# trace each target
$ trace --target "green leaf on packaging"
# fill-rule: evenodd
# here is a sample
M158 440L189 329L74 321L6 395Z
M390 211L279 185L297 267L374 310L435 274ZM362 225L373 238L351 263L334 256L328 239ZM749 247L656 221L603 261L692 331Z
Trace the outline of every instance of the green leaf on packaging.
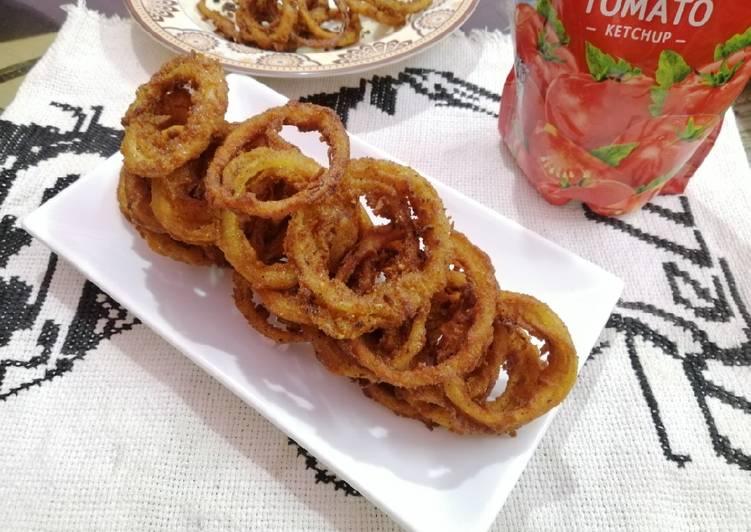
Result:
M650 91L651 100L652 102L649 107L649 109L651 116L656 117L662 114L664 104L668 94L667 90L659 87L653 87Z
M623 159L624 159L639 145L638 141L633 143L615 144L601 147L591 150L591 154L612 167L617 167Z
M649 108L651 116L661 116L667 95L667 89L683 80L693 71L680 54L671 50L666 49L661 52L658 61L658 66L655 77L658 85L651 89L651 97L652 103Z
M731 37L724 43L718 44L715 49L714 56L715 60L727 59L729 57L734 53L746 47L751 46L751 26L746 31L740 34L736 34Z
M674 51L665 49L661 53L658 60L658 67L656 73L656 79L658 86L666 89L686 78L692 72L691 68L680 54Z
M623 80L631 76L635 76L641 74L641 70L633 66L622 58L614 57L604 52L591 43L586 41L586 60L590 73L596 81L602 81L606 79Z
M542 57L546 60L551 62L564 63L563 59L555 55L555 51L560 47L560 44L551 42L547 39L544 28L538 36L537 44L537 48Z
M723 60L718 71L714 73L702 73L701 76L705 83L713 87L718 87L723 85L730 81L738 70L742 65L744 61L740 61L732 67L728 67L727 61Z
M669 181L678 174L682 167L683 166L679 166L666 174L659 176L648 183L644 185L640 186L635 189L635 192L637 195L654 189L662 186Z
M570 43L570 38L566 32L563 24L559 18L555 9L549 0L538 0L536 10L554 30L561 44L566 45Z
M707 126L697 126L694 121L693 117L689 117L686 124L685 128L681 131L681 130L676 131L677 136L681 140L689 142L697 140L701 138L706 130Z

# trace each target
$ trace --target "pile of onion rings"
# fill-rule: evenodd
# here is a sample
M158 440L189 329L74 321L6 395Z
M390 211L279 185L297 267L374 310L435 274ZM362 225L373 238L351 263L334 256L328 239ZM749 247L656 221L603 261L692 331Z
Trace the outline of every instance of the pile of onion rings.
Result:
M213 25L216 33L229 40L267 50L282 51L294 51L301 47L320 49L342 48L359 42L362 28L360 17L364 16L386 25L401 27L406 23L407 16L429 7L433 0L333 0L333 6L326 0L237 0L235 9L229 16L209 8L204 0L198 0L197 9L202 18Z
M328 108L292 102L235 124L224 122L228 91L220 67L196 53L167 62L139 92L125 116L124 164L117 193L121 211L155 252L195 265L214 265L233 268L235 305L254 329L277 343L311 342L318 360L332 373L351 378L367 396L400 415L459 433L510 434L560 403L574 385L578 358L565 325L550 308L531 296L500 290L490 258L451 226L439 197L429 182L415 171L392 162L367 158L350 160L348 136L336 114ZM318 133L328 148L328 166L321 166L280 135L284 125ZM495 390L502 373L508 378L500 395Z

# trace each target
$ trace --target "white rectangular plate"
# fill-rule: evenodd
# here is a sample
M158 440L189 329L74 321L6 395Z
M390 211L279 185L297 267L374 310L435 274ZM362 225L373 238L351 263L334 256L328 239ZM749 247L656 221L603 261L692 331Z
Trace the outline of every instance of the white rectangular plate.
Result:
M153 254L120 215L115 194L121 160L118 153L24 219L26 229L68 261L170 343L304 447L404 527L434 532L441 530L485 531L494 519L553 418L553 412L521 429L516 437L460 437L442 430L428 431L422 424L398 417L362 395L357 386L324 370L306 347L276 346L253 331L235 309L231 297L231 275L216 269L190 267ZM442 184L433 182L457 228L491 256L503 288L529 293L548 303L568 325L583 365L622 290L621 280ZM230 74L230 107L227 119L239 120L285 102L285 97L249 78ZM352 156L390 158L379 150L352 137ZM308 153L322 154L319 143L309 134L295 140Z

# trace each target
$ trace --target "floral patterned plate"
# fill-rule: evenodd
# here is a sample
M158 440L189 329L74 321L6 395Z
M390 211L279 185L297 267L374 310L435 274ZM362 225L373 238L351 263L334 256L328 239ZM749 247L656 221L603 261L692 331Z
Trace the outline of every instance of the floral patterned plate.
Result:
M335 50L317 50L301 48L295 53L267 51L232 42L213 32L213 26L201 18L196 7L197 0L125 0L134 19L154 38L168 47L181 52L195 50L214 57L229 69L258 76L281 77L311 76L317 77L359 72L405 59L436 43L459 27L475 9L478 0L434 0L431 6L423 11L409 16L406 25L397 29L384 25L363 17L361 38L358 44ZM230 15L235 7L233 0L207 0L207 7Z

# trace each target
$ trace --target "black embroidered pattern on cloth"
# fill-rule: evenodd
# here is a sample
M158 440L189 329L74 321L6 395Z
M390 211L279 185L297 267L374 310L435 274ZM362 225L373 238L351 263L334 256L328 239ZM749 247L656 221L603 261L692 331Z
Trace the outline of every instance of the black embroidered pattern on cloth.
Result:
M329 107L338 113L345 126L347 126L350 111L365 100L366 88L371 85L369 104L391 116L395 115L398 91L402 87L407 87L416 93L425 96L437 107L450 107L464 109L497 118L498 104L501 95L460 79L453 72L419 68L406 68L395 77L389 76L375 76L369 79L361 79L357 87L342 87L339 91L332 93L319 93L300 98L301 101Z
M71 370L76 360L82 358L102 341L121 331L130 329L137 321L123 308L89 281L84 281L76 310L69 323L58 323L54 317L40 316L58 265L58 257L50 252L42 279L33 299L34 286L16 276L7 277L5 270L11 259L32 243L32 239L20 226L16 216L5 214L0 221L0 315L0 350L10 345L14 334L32 331L39 320L43 320L36 340L37 354L15 353L0 355L0 400L5 400L23 390L50 380ZM56 127L33 124L16 124L0 119L0 208L4 204L15 181L21 172L64 154L96 154L106 157L118 150L122 132L100 124L102 106L94 106L89 111L62 103L52 102L52 106L70 115L74 121L71 129L63 130ZM56 178L51 186L42 192L42 204L75 181L79 175L69 174ZM4 385L11 370L15 373L12 385ZM66 334L60 346L56 349L62 333Z
M692 460L669 435L644 362L653 352L639 352L637 341L646 341L663 354L679 361L701 411L714 451L730 464L751 471L751 457L719 430L708 401L716 400L751 415L750 400L726 390L706 377L707 361L717 361L726 366L751 366L751 319L726 260L714 257L696 225L687 199L680 196L678 210L652 204L645 206L644 214L658 216L693 234L695 246L683 245L620 220L600 217L585 209L584 216L591 221L614 229L675 257L661 264L665 280L673 296L673 302L694 316L692 320L643 301L621 301L606 326L612 337L600 343L593 351L593 357L606 355L616 341L624 340L632 369L655 426L656 438L666 458L682 467ZM70 371L74 363L111 336L132 328L138 321L89 281L83 282L76 310L67 324L41 314L57 269L57 255L50 253L38 289L16 276L7 276L5 270L12 258L31 245L31 237L21 229L16 217L6 213L0 222L0 350L10 345L14 335L38 329L35 353L0 354L0 400L5 400L23 390ZM22 125L0 120L0 203L2 207L19 173L63 154L96 154L106 157L118 150L122 132L100 124L101 106L85 109L61 103L50 104L73 118L72 126L64 129L34 124ZM342 87L337 92L313 94L300 99L334 108L346 125L352 110L363 102L393 116L401 89L427 97L435 107L451 107L496 118L499 95L456 77L452 72L408 67L395 76L377 76L361 80L356 87ZM743 338L735 348L720 347L699 322L726 323L741 319ZM305 462L305 467L314 471L316 482L330 485L348 495L359 496L356 490L327 471L307 451L289 439ZM689 333L698 347L693 352L680 352L677 342L663 332L662 323ZM75 181L78 174L59 175L42 194L42 204ZM8 372L28 371L27 375L11 387L4 385ZM695 270L713 272L709 285L696 278Z
M337 478L337 477L321 466L317 459L313 456L305 449L292 439L288 437L288 445L296 447L298 457L300 456L304 457L306 470L309 469L315 471L315 482L331 485L335 491L343 490L344 495L360 497L361 495L358 491L353 488L346 482Z
M680 209L673 210L661 205L649 204L643 208L644 216L659 216L694 237L695 247L689 247L665 237L647 232L623 220L601 216L584 207L586 219L608 226L672 255L675 259L662 262L664 278L669 287L673 304L694 318L687 318L644 301L619 301L616 312L612 314L606 327L617 332L625 342L631 365L651 416L659 444L665 457L681 467L692 460L691 456L677 452L666 429L661 410L643 362L645 357L663 355L678 360L701 412L712 447L718 456L746 471L751 471L751 450L744 450L734 445L728 436L721 433L708 400L713 399L747 415L751 415L751 400L714 383L706 374L709 361L715 361L726 367L751 367L751 316L747 305L739 293L736 281L726 259L713 256L696 224L687 197L681 196L672 199ZM712 339L710 331L700 326L701 321L713 324L729 324L736 322L740 338L736 346L720 347L717 339ZM696 350L681 350L679 342L662 331L670 325L691 336ZM635 340L642 340L655 347L647 352L639 352ZM691 270L709 274L710 282L702 281ZM592 353L599 355L606 347L601 345Z

